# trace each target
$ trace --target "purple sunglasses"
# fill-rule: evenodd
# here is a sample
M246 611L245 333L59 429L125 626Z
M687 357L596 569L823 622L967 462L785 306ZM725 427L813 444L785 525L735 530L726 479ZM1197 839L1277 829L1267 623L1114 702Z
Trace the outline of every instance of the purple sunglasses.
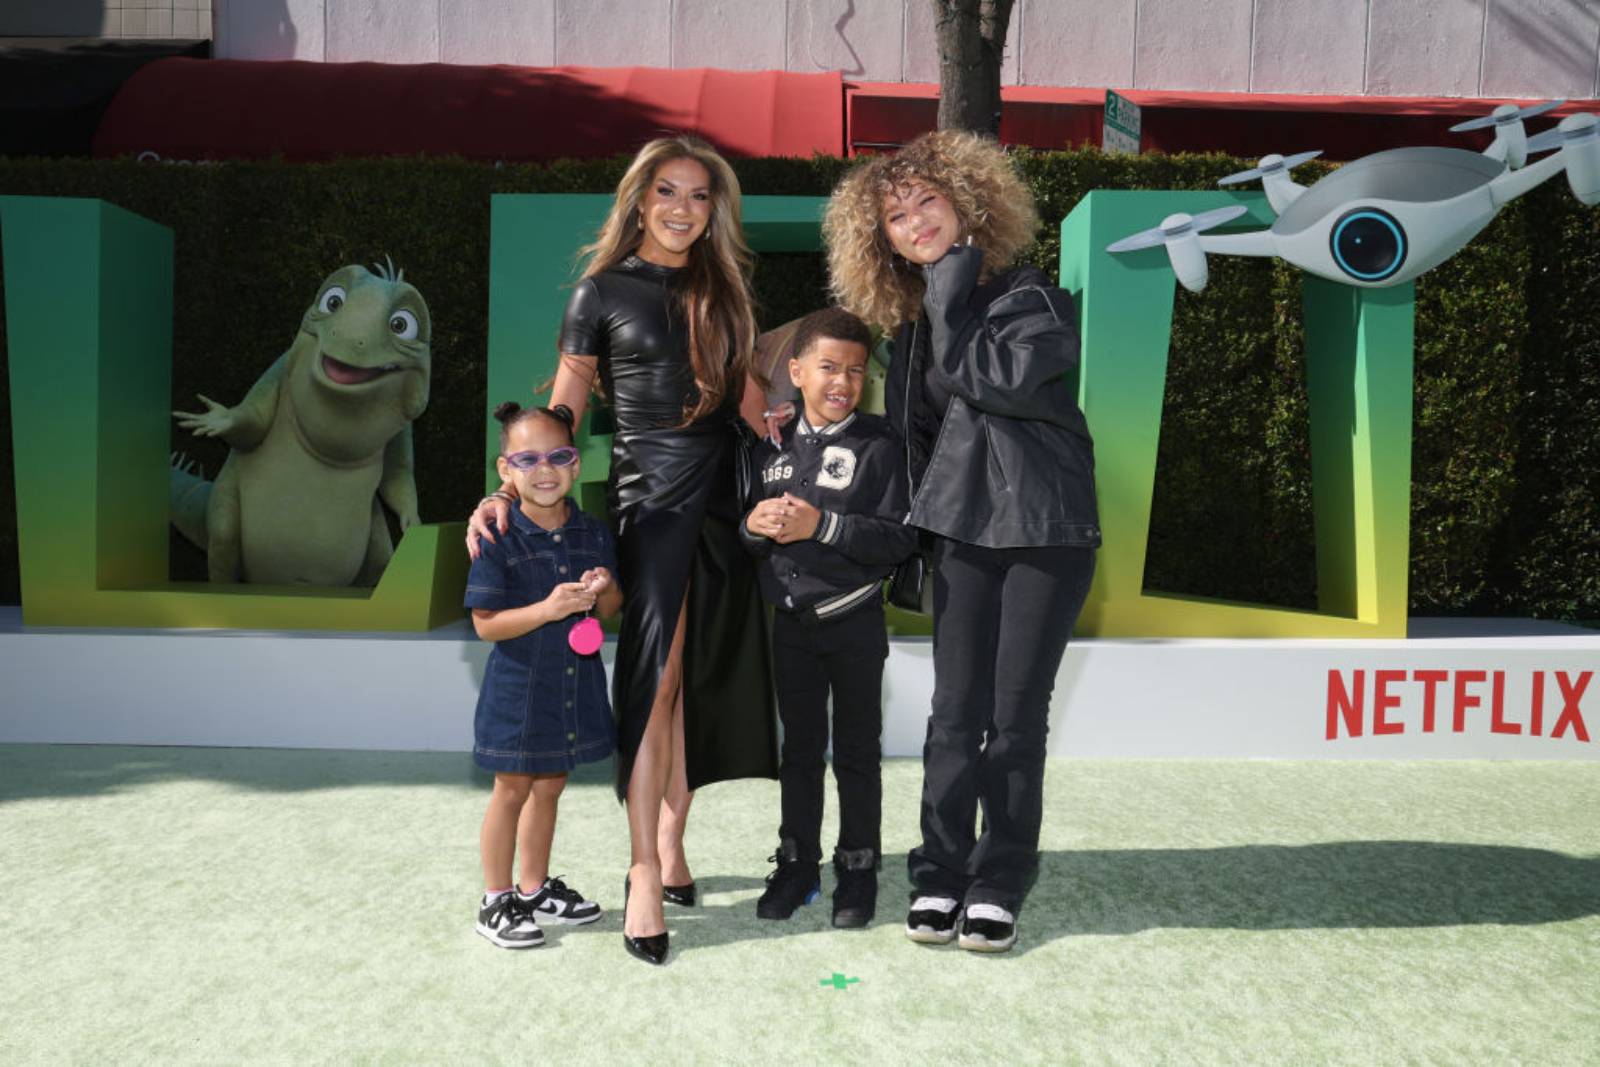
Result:
M502 456L512 468L519 470L530 470L547 461L552 467L561 468L569 466L579 458L578 450L572 446L563 446L547 452L524 451Z

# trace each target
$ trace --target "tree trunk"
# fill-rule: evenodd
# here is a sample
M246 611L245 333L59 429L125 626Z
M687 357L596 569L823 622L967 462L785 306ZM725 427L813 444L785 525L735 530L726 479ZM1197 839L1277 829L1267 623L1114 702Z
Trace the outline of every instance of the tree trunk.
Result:
M970 130L998 137L1000 124L1000 74L1013 0L932 0L936 15L936 35L940 64L940 100L937 128Z

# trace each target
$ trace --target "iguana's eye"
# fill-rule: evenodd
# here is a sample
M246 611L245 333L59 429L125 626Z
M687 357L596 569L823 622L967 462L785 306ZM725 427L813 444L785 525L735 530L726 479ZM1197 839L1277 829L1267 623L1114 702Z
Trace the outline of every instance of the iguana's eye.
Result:
M323 294L318 305L319 310L324 313L331 313L336 311L344 304L346 297L346 290L339 286L330 286Z
M417 317L411 310L401 309L394 312L389 321L389 329L402 340L413 340L417 338L419 330Z

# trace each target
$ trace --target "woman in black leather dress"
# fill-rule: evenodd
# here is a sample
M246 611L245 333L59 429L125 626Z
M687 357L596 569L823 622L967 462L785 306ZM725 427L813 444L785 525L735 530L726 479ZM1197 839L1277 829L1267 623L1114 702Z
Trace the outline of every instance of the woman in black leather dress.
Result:
M581 252L587 264L569 302L560 338L561 359L552 389L551 406L566 406L579 421L596 384L611 404L616 422L607 497L616 531L624 607L612 688L619 729L616 788L627 804L632 851L624 935L628 950L648 962L663 962L668 948L662 898L692 905L694 888L683 852L683 832L694 788L723 779L776 776L776 733L764 618L752 565L736 534L743 515L736 498L735 455L742 407L752 423L760 423L764 395L748 369L756 330L747 281L753 258L741 235L739 183L727 163L703 141L676 138L653 141L640 151L619 185L615 203L595 242ZM473 517L482 528L495 505L488 500Z

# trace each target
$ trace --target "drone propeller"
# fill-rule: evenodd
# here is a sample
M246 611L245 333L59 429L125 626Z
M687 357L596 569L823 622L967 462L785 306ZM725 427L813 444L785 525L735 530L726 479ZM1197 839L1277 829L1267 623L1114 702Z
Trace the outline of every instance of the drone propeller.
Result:
M1545 131L1529 139L1527 149L1530 154L1557 148L1568 148L1595 139L1600 133L1600 125L1592 115L1576 115L1564 120L1559 126ZM1587 119L1588 121L1574 122L1574 119Z
M1107 246L1107 252L1118 253L1149 248L1168 243L1212 229L1244 214L1248 209L1242 205L1232 205L1191 216L1181 212L1169 216L1158 226L1132 235Z
M1321 149L1294 154L1286 157L1276 154L1270 154L1261 158L1257 167L1230 175L1218 180L1217 185L1222 186L1232 185L1260 178L1265 178L1284 173L1320 155Z
M1487 115L1465 121L1450 127L1450 132L1462 132L1492 127L1500 127L1545 113L1565 103L1564 97L1521 108L1511 105L1500 105Z

